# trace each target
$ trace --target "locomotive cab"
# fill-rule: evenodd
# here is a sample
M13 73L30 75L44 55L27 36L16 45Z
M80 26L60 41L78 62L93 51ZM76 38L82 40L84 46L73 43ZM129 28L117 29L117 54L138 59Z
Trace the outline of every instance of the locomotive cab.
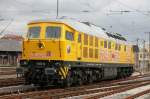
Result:
M76 60L76 58L74 55L76 47L75 36L76 35L73 29L63 24L59 23L54 23L50 22L52 23L33 23L28 25L29 27L28 31L27 36L23 43L23 59L28 60L50 60L68 60L68 61L73 59Z
M48 75L50 79L62 79L66 78L68 70L68 67L66 67L63 65L63 61L66 60L68 61L72 59L75 59L74 52L75 54L75 41L74 34L75 36L73 29L70 28L61 23L49 22L39 22L35 23L32 23L28 24L28 32L26 37L24 41L23 42L23 49L22 58L20 62L21 67L25 68L24 70L25 78L29 78L25 81L29 81L30 78L33 84L34 83L38 82L39 83L41 82L46 80ZM51 76L50 78L50 75L55 75L59 77ZM42 78L37 80L36 79L33 78ZM39 77L34 77L32 76L36 76L39 75ZM34 71L34 74L31 74L33 73ZM30 74L29 71L31 72Z
M32 59L33 60L38 60L42 58L44 60L48 60L55 59L59 60L61 58L60 41L62 40L61 35L62 31L62 27L63 26L59 25L56 26L52 24L48 25L50 24L46 24L42 23L44 24L29 24L29 28L28 30L27 37L24 42L23 45L24 50L23 53L23 58L28 60Z

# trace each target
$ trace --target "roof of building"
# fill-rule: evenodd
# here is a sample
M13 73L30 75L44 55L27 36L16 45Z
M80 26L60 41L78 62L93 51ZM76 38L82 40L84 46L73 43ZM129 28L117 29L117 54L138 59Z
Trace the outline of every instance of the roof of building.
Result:
M2 36L1 35L1 39L6 39L13 40L22 41L23 39L23 37L19 35L13 34L6 34Z
M0 39L0 51L17 51L21 52L22 48L22 42L20 41L14 40Z
M96 36L102 38L113 40L118 40L124 43L126 43L123 41L127 41L122 39L126 39L120 36L121 39L119 39L119 35L115 35L117 36L115 37L114 38L115 34L113 34L113 37L108 35L105 30L100 27L95 25L88 22L80 22L75 20L69 19L46 19L44 20L36 20L29 23L30 25L30 23L33 24L31 23L42 22L53 22L64 23L70 26L76 30L80 32L81 32L91 35Z

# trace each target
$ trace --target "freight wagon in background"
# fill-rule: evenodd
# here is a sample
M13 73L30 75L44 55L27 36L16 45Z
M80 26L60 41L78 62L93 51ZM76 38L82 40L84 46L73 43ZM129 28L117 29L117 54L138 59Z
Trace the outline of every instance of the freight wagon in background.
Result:
M133 72L133 67L135 63L134 49L133 45L128 42L122 35L115 33L109 33L105 31L99 27L93 24L86 22L81 22L73 20L67 19L56 19L52 20L41 20L30 22L28 25L29 29L28 30L27 36L23 42L23 48L22 59L20 63L27 85L32 83L36 85L36 84L41 86L56 85L70 86L76 84L80 84L78 85L100 81L106 79L115 79L130 76Z

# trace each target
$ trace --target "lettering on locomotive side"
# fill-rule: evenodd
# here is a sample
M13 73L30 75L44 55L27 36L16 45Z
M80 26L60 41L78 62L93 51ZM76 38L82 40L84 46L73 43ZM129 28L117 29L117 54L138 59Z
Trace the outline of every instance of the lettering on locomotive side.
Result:
M39 57L40 58L48 58L48 57L52 56L51 52L43 53L38 53L40 52L36 53L35 52L30 54L30 58L35 58Z
M110 51L110 52L104 50L100 50L100 60L103 61L115 61L113 62L117 61L115 62L119 61L119 53L118 52L114 52Z

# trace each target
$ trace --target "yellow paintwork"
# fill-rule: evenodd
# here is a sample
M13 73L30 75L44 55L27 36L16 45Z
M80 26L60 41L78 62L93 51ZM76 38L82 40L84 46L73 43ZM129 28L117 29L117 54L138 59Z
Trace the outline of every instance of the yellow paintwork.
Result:
M89 43L88 44L89 45L84 45L84 34L86 33L82 33L74 29L66 24L62 23L52 22L39 22L35 23L28 24L28 27L40 26L41 27L40 38L38 39L30 39L26 38L23 42L23 50L22 59L29 60L50 60L48 61L55 60L74 61L88 62L105 63L121 63L134 64L134 54L132 50L132 46L130 45L126 45L126 52L125 50L124 52L124 47L125 45L121 44L121 51L115 50L116 41L105 40L108 42L106 43L111 42L111 49L105 48L104 47L104 43L105 39L103 38L98 38L98 47L95 46L95 36L93 36L93 43L92 47ZM48 26L60 26L61 28L61 37L57 39L52 38L50 39L45 39L45 27ZM74 41L70 41L65 39L65 32L66 30L74 33ZM84 50L83 52L83 50L85 46L88 50L87 54L88 53L87 58L83 57ZM94 56L90 58L89 58L89 48L94 51L90 54ZM44 48L40 48L39 49L38 44L40 41L44 46ZM81 43L78 43L78 34L81 34ZM96 57L96 51L97 49L98 58L94 58ZM67 48L68 50L70 47L70 53L67 52ZM89 36L91 35L88 35L88 43L89 42Z

